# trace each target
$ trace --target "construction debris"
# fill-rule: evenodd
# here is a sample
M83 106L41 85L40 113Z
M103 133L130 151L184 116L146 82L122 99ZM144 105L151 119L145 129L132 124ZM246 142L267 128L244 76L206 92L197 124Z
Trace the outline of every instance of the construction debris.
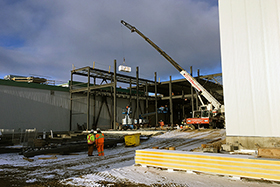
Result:
M273 158L280 159L280 148L258 148L258 153L257 157L269 158Z
M10 80L18 82L24 82L31 83L31 82L40 84L43 83L47 82L48 80L44 78L37 77L31 76L21 76L11 75L7 75L3 78L6 80Z
M29 158L23 157L23 159L29 161L29 162L33 162L34 160L35 159L31 159Z
M203 152L219 153L221 152L221 148L224 143L225 145L225 140L220 139L222 138L219 138L215 139L211 141L207 142L207 144L201 144L201 145Z
M50 145L46 147L36 148L35 149L31 148L23 151L22 154L26 157L32 157L38 155L49 154L53 153L54 154L69 154L73 152L76 152L83 151L87 150L88 146L85 140L81 142L66 142L62 145L63 144L50 144ZM104 144L104 148L115 147L117 146L117 143L121 143L123 142L123 138L119 139L106 138Z
M50 157L40 157L37 159L44 159L42 160L51 159L57 159L57 157L58 156L54 155Z

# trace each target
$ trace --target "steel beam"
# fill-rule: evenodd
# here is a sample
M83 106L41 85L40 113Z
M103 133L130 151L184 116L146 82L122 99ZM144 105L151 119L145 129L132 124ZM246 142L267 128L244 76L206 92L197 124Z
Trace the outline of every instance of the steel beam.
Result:
M157 74L155 71L154 75L155 81L154 87L155 85L155 109L156 115L155 113L156 119L155 125L156 127L158 123L158 119L157 104Z
M117 102L116 100L117 96L117 92L116 94L117 90L116 91L117 84L117 80L116 65L116 60L114 60L114 114L113 125L113 129L116 129L116 122Z
M114 83L108 83L110 84L96 85L83 88L73 89L75 90L71 89L70 88L70 93L74 93L85 92L89 89L90 91L93 90L99 89L103 88L110 87L114 86Z
M138 120L139 116L139 68L137 65L136 70L136 116L137 122L139 122L139 118Z
M89 130L90 116L90 76L89 69L90 69L88 66L88 76L87 91L87 130Z
M90 77L103 79L108 80L109 80L111 79L111 75L115 75L114 74L113 72L109 72L107 71L94 68L95 69L88 67L85 67L77 69L71 71L71 73L82 76L87 76L88 72L87 74L88 70L90 73ZM137 83L136 78L129 76L117 73L116 74L116 80L119 82L127 83L128 84L130 83L130 79L132 80L132 84L136 84ZM139 85L145 85L146 81L147 82L151 84L154 83L154 82L147 79L141 79L139 77ZM87 69L90 68L89 70Z
M173 126L173 108L172 93L172 78L170 75L169 90L169 97L170 111L170 125Z

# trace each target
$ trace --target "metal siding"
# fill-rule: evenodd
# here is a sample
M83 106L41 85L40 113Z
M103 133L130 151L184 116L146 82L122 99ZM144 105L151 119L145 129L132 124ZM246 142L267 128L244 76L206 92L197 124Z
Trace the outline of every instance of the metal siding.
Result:
M12 86L0 85L0 129L8 129L23 130L27 128L35 128L42 133L43 130L50 131L48 130L59 131L68 131L70 122L70 97L69 92L57 91L53 91L53 95L51 94L51 90L45 90ZM77 129L77 124L82 125L87 122L87 98L82 94L77 94L73 96L73 108L72 129ZM110 121L110 116L109 116L107 107L104 102L103 105L97 126L103 129L111 128ZM117 122L120 123L123 117L122 112L122 108L125 108L129 104L129 99L125 99L117 98ZM102 101L101 96L96 96L96 119L99 112ZM90 98L90 129L93 122L93 97ZM110 113L112 115L112 101L111 97L106 97ZM144 108L144 101L140 101L142 109Z
M278 115L278 105L280 98L279 80L280 58L280 32L279 19L280 3L275 0L219 0L219 6L220 24L221 46L224 93L226 116L227 135L238 136L274 136L279 137L280 126L277 124L280 120L280 115Z
M1 118L0 125L0 129L8 129L23 130L27 128L35 128L39 131L43 131L44 128L47 131L52 130L57 131L61 131L68 130L69 117L65 118L61 116L69 116L69 93L65 92L54 91L54 95L51 95L51 90L44 90L29 88L6 86L1 85L0 90L0 112Z

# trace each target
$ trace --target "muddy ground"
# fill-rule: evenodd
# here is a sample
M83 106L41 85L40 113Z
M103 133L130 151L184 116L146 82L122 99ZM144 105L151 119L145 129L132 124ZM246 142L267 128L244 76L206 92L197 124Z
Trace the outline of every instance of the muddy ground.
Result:
M97 182L102 186L140 186L144 187L149 185L137 183L127 179L113 177L112 175L104 174L104 171L119 167L130 166L134 164L135 149L141 149L157 147L161 148L170 147L174 147L178 150L189 151L199 147L203 144L221 138L221 140L225 138L225 129L216 129L214 130L200 130L181 132L178 131L170 132L168 136L163 135L153 136L148 140L141 142L141 145L134 147L126 147L122 144L114 148L105 149L105 157L98 157L97 155L90 157L87 156L87 152L74 153L70 155L56 155L54 159L41 159L46 158L53 157L53 155L42 155L30 158L30 161L24 159L23 156L16 153L4 154L0 155L2 164L0 166L0 186L72 186L67 184L67 180L71 182L71 177L82 177L89 174L98 175L102 176L103 178L114 179L112 180L102 180ZM159 181L157 181L151 186L187 186L174 182L170 183L166 182L161 184ZM62 184L61 181L65 181Z

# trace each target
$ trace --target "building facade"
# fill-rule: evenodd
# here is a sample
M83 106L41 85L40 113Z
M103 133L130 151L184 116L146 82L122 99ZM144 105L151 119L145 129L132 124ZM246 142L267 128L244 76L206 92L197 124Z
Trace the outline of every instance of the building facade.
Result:
M273 147L280 142L280 123L279 125L280 117L279 112L280 90L279 84L280 74L279 75L280 64L280 2L276 0L219 0L219 6L221 49L224 90L227 142L238 142L248 148L255 148L256 146L267 147Z

